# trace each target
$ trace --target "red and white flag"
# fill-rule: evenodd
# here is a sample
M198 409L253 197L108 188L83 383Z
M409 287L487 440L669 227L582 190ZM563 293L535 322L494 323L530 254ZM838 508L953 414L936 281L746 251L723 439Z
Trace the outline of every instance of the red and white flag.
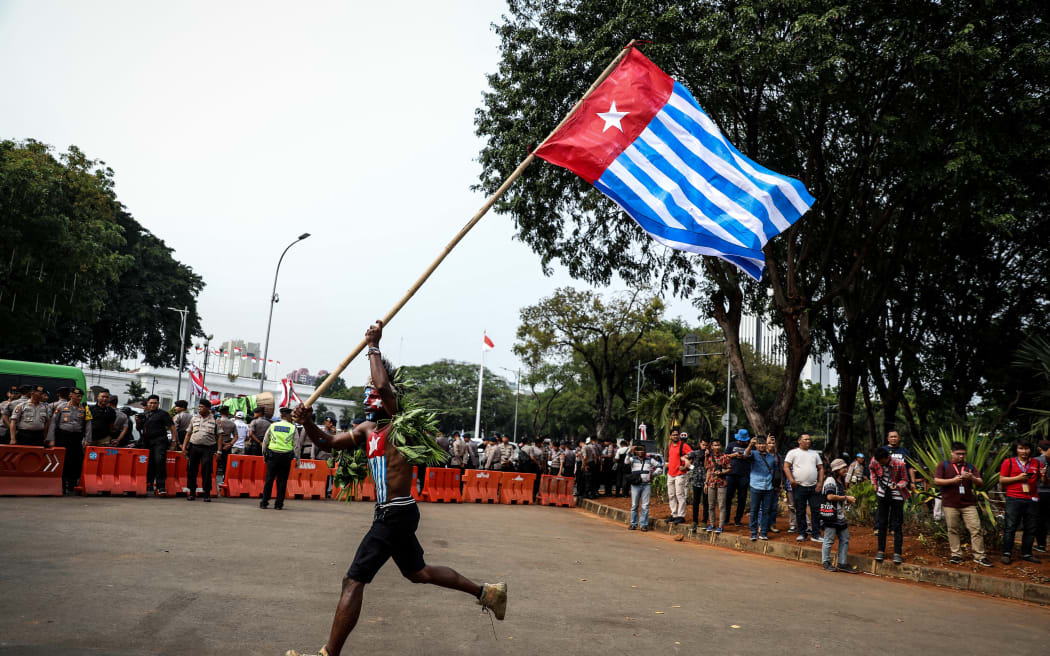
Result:
M647 440L646 424L643 423L639 425L640 438L643 442Z
M204 397L208 396L209 392L208 388L204 384L203 379L203 375L199 368L192 364L188 366L189 372L189 376L194 393L199 397Z
M300 405L304 404L302 400L295 391L292 382L286 377L282 379L283 395L279 407L289 407L293 401Z
M483 338L482 349L483 351L492 350L494 349L494 342L486 335L488 334L483 334Z

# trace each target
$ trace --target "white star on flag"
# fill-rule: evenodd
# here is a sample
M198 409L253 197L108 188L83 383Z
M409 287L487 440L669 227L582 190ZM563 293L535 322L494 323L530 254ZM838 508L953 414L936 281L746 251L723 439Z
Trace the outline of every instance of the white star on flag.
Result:
M596 113L605 123L602 131L604 132L611 127L615 127L623 133L623 130L619 121L631 112L621 112L617 111L615 101L612 101L609 111L602 113Z

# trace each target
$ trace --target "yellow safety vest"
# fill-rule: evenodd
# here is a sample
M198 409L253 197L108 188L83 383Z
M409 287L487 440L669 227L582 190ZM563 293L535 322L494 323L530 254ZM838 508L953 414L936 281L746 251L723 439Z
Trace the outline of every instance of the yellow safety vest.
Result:
M268 449L276 452L280 452L284 453L293 451L294 447L294 441L295 427L292 423L285 421L279 421L274 423L269 427L268 434L269 438Z

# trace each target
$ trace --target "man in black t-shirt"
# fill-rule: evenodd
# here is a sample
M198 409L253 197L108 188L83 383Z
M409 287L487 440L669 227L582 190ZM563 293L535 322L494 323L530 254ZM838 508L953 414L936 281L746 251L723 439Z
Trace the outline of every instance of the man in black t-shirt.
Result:
M750 475L751 465L749 460L742 458L731 458L730 463L730 472L726 477L726 503L725 516L727 523L731 514L734 497L736 498L737 504L734 520L734 526L742 526L742 518L750 485ZM726 450L726 455L743 454L752 439L746 429L739 429Z
M174 421L168 412L159 409L159 397L155 395L150 395L147 400L145 412L138 416L138 426L142 439L143 446L150 451L147 470L147 491L154 490L157 496L164 496L166 492L166 457L170 446L169 437L173 443L177 439Z

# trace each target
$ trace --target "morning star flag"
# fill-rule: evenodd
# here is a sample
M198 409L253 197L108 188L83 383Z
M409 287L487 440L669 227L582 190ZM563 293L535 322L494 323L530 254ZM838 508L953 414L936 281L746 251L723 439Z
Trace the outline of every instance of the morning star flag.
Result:
M764 266L762 248L768 240L787 229L809 209L815 200L798 180L770 171L741 154L722 134L689 92L634 48L627 55L563 125L534 152L547 161L575 172L617 203L654 239L672 248L723 258L754 278L760 280Z

